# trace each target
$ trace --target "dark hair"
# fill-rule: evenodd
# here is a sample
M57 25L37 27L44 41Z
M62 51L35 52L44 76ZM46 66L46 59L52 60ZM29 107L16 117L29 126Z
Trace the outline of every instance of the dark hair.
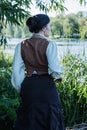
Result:
M38 33L38 32L50 22L50 18L48 16L44 14L39 14L35 15L33 17L29 17L26 22L26 24L28 27L30 32Z

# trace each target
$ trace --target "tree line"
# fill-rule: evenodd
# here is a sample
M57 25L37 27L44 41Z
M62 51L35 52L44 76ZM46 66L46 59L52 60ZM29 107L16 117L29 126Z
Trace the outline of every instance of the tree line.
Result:
M84 12L80 11L76 14L69 14L65 16L61 15L58 16L54 18L51 18L52 22L51 21L52 33L52 37L54 37L55 39L55 37L59 38L57 37L61 38L59 37L68 38L77 38L86 39L87 37L87 12Z
M63 14L59 15L55 17L51 17L51 36L49 37L54 38L77 38L86 39L87 37L87 12L80 12L82 11L78 12L77 14L69 14L64 16ZM6 37L12 37L23 38L31 36L31 32L30 34L29 31L26 25L26 18L20 26L18 25L7 23L6 29L4 26L2 33L3 31L3 35L4 33Z

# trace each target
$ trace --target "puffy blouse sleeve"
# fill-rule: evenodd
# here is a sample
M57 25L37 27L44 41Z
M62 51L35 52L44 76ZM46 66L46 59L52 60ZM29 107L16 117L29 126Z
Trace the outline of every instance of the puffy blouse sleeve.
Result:
M18 91L20 91L21 84L24 79L25 75L25 66L21 56L21 43L16 46L13 60L12 71L11 81L14 88Z
M55 42L51 41L50 41L47 48L46 53L47 58L48 62L48 73L52 75L53 78L57 79L61 78L64 71L64 70L60 63L58 58L57 45Z

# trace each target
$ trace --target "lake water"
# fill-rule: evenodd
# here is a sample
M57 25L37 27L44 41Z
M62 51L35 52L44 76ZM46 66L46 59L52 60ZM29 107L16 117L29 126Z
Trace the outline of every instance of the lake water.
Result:
M78 55L76 56L80 55L81 57L84 56L84 57L87 61L87 42L85 39L84 41L82 40L78 41L80 40L53 40L55 41L57 45L58 55L59 59L63 58L66 54L67 56L68 51L69 52L74 55ZM8 53L14 54L15 46L23 40L25 39L10 38L12 39L8 39L8 41L7 39L8 45L5 50L4 52L8 54L10 54Z
M78 55L85 58L87 61L87 41L69 41L69 43L67 42L58 42L58 49L57 47L58 51L58 55L61 59L62 58L66 55L67 55L68 51L69 52L73 55L79 56Z

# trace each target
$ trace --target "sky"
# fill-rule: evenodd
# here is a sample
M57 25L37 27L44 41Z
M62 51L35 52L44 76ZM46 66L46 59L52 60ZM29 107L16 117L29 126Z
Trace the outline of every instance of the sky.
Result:
M86 11L87 13L87 4L84 6L84 2L82 5L80 5L79 0L65 0L64 6L69 10L67 11L65 11L65 13L66 15L71 13L75 13L75 14L80 11ZM33 5L31 7L31 11L30 11L32 15L34 15L38 13L44 13L42 12L37 8L35 4L35 0L33 0ZM49 12L48 15L50 16L54 16L55 17L57 15L56 12L52 11L54 12ZM85 1L87 2L87 0Z
M65 14L71 13L75 13L75 14L79 11L87 11L87 3L85 6L84 3L81 5L80 6L79 0L66 0L65 6L68 8L68 11L65 12Z

